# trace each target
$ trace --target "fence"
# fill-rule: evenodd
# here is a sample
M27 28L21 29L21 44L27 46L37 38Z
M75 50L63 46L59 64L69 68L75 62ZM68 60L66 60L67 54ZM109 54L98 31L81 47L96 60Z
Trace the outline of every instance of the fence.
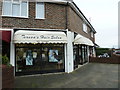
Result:
M113 55L113 56L108 58L102 57L101 58L97 57L90 57L90 62L93 63L102 63L115 64L120 64L120 56Z

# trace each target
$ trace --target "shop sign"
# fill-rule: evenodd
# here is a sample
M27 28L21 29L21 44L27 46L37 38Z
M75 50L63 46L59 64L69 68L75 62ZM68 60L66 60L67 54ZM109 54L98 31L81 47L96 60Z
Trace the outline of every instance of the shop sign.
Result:
M62 37L61 36L51 35L21 35L23 39L62 39Z

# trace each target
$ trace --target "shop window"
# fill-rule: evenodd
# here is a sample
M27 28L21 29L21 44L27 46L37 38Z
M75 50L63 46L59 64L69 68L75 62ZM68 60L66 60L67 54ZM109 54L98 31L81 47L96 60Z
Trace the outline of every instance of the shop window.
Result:
M7 16L18 17L28 17L28 2L27 1L13 0L4 0L3 5L3 16Z
M36 4L36 19L44 19L45 17L44 13L45 13L44 7L44 3L38 2Z
M38 60L39 57L38 54L41 55L39 54L40 52L40 51L36 49L28 48L16 48L16 72L20 72L28 70L26 71L30 71L30 69L29 69L30 67L32 71L31 65L32 66L33 66L37 63L39 63ZM29 68L27 68L28 66Z
M42 59L43 61L47 61L48 59L48 48L42 48Z
M45 44L46 45L42 44L44 45L16 45L16 72L34 72L38 71L41 72L39 71L59 70L63 70L64 68L64 50L63 46L65 45L57 45L57 47L54 47L54 45L48 44L49 45Z

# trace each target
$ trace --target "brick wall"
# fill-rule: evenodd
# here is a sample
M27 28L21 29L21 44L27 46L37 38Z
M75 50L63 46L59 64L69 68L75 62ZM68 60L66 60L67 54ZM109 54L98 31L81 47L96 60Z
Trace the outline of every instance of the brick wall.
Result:
M1 18L2 12L2 2L0 0L0 28L2 28L2 16Z
M35 2L29 2L29 18L23 18L7 17L2 17L3 21L2 19L2 27L5 28L43 28L48 29L46 28L51 29L65 29L66 27L66 16L65 7L64 5L49 3L45 3L45 19L35 19Z
M90 40L94 41L94 38L91 38L90 32L90 28L91 27L87 26L88 30L88 33L85 33L83 30L83 25L84 21L78 15L70 6L67 6L67 9L66 7L66 5L62 4L49 3L45 3L45 19L35 19L35 2L29 2L29 18L23 18L7 17L2 17L2 28L8 28L12 29L17 28L36 28L53 29L67 29L67 28L72 31L81 34L86 37L92 39ZM67 24L66 26L66 22L67 20ZM66 13L66 8L67 10L67 11Z
M91 57L90 60L91 63L102 63L115 64L120 64L120 56L118 56L114 55L114 56L107 58L101 58L95 57Z
M2 66L2 87L3 89L7 88L14 88L14 67L8 67L4 66L3 68ZM13 89L11 89L11 90L12 90Z
M90 38L93 42L94 40L95 39L91 37L90 30L90 28L87 24L87 27L88 33L84 32L83 29L83 25L84 21L83 21L81 17L80 19L80 17L69 5L68 10L68 29L70 29L70 30L78 33L88 38Z

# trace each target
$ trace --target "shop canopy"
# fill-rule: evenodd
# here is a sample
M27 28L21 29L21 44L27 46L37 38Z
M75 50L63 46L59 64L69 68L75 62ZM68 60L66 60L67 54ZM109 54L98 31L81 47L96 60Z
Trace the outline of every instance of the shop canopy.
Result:
M2 40L8 43L10 43L11 39L11 31L2 31L1 29L0 34L0 40Z
M89 39L79 34L75 37L74 44L84 44L90 46L94 46L93 42Z
M39 43L67 43L67 38L65 33L64 32L50 31L33 31L19 30L20 31L16 31L14 35L14 43L30 43L34 44Z

